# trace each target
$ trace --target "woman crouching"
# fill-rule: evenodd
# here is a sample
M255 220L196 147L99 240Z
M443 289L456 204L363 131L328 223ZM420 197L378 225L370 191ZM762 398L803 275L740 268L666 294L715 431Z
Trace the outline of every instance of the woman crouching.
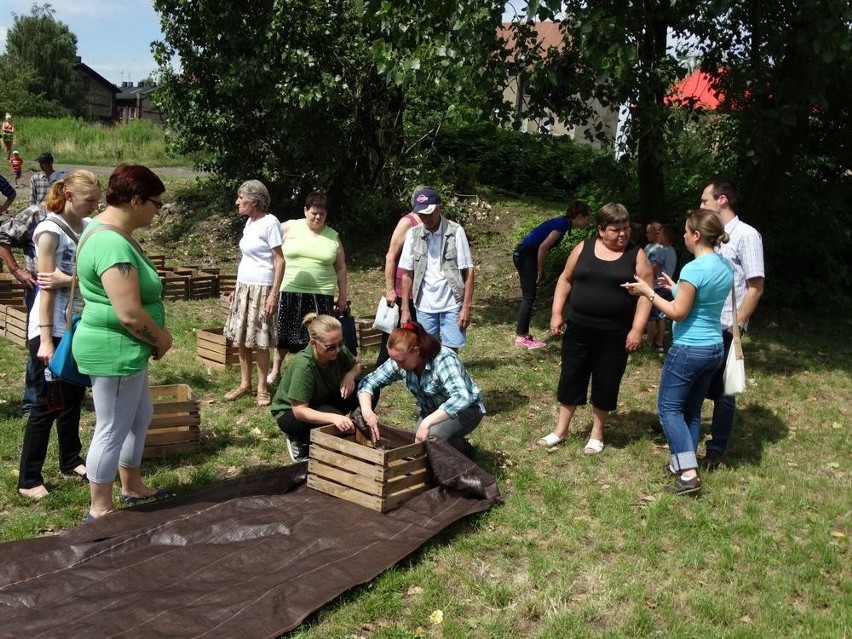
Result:
M431 437L443 439L469 457L474 449L466 437L478 426L485 412L481 391L468 375L457 353L442 345L416 322L408 322L392 332L388 340L389 359L360 383L358 397L363 416L373 433L373 440L379 439L378 418L373 409L374 400L380 389L399 379L404 380L407 387L415 397L419 410L415 440L419 442Z
M309 312L302 320L310 338L309 347L295 353L279 385L271 406L271 411L279 427L287 436L289 453L294 462L302 461L308 458L310 429L333 423L339 432L352 433L355 427L348 414L357 407L356 382L361 373L361 366L344 344L341 322L333 317Z

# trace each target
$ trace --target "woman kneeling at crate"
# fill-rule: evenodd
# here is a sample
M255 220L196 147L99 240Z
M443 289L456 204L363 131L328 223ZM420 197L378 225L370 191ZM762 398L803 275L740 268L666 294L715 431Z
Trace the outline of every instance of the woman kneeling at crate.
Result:
M303 323L310 337L309 347L295 353L279 385L271 406L271 411L279 427L287 436L289 453L294 461L302 461L308 458L310 429L329 424L334 424L338 431L345 433L353 433L356 427L348 414L358 406L358 400L355 390L362 367L344 344L341 323L334 317L309 312L304 318Z
M403 380L416 399L419 410L415 440L419 442L431 437L443 439L469 457L474 449L465 437L478 426L485 412L481 391L468 375L458 355L451 349L444 347L417 322L408 322L392 332L388 340L389 359L361 381L358 397L364 419L372 430L374 440L378 439L378 418L371 404L375 404L380 389L399 379Z

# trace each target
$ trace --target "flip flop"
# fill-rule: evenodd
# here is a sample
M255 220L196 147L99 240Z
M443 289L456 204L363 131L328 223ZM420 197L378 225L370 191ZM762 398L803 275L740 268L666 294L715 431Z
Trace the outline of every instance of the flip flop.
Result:
M271 400L269 392L258 391L256 397L256 402L257 406L261 407L265 407L271 405Z
M587 455L595 455L601 453L604 448L604 444L603 441L594 438L590 438L587 442L583 449L583 453Z
M154 501L176 496L174 492L170 487L159 487L154 494L147 496L137 496L121 494L119 498L122 502L129 505L133 505L145 502Z
M537 445L544 447L553 447L561 443L565 439L559 436L552 432L537 440Z

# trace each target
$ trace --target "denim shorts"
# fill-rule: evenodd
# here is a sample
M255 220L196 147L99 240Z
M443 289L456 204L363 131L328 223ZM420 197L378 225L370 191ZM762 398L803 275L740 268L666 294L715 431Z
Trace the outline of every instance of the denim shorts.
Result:
M417 318L424 330L440 340L443 345L452 348L459 348L465 346L466 342L466 331L461 330L458 323L460 307L455 308L441 313L430 313L419 310L417 312Z

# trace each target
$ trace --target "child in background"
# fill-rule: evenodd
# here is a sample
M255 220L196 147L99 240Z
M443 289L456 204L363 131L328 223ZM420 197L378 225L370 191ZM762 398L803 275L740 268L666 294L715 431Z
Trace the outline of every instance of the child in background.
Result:
M14 186L18 188L22 172L23 159L20 156L19 152L15 150L12 154L9 160L13 175L14 179Z
M657 245L650 260L654 272L655 294L671 301L671 291L657 286L657 282L664 273L674 279L677 262L677 257L673 244L674 239L678 231L673 225L665 225L660 228L657 235ZM661 353L665 352L664 344L666 328L666 315L653 306L647 328L647 335L648 343L653 346Z

